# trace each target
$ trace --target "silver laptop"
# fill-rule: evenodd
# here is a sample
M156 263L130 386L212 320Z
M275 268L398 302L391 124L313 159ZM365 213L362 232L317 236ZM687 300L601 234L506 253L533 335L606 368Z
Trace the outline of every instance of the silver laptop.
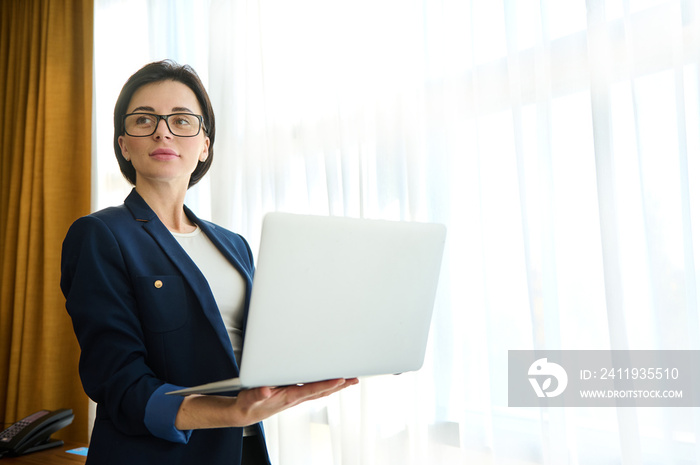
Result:
M260 250L254 280L240 368L240 377L175 391L169 394L215 393L262 386L282 386L338 378L349 378L417 371L423 365L447 229L440 224L301 215L282 213L267 213L263 222Z

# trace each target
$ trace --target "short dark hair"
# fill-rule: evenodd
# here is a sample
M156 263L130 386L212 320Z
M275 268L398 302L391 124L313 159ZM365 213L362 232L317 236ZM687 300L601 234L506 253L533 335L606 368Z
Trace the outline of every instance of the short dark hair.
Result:
M210 168L213 158L213 150L215 135L215 120L213 108L205 88L196 72L188 65L180 65L170 59L147 64L131 76L124 85L116 102L114 112L114 148L116 157L123 175L134 186L136 182L136 173L132 163L124 158L119 143L119 137L125 134L123 123L123 117L127 113L129 104L134 93L143 86L148 84L170 80L182 83L189 87L194 93L202 110L203 122L203 127L210 141L207 158L204 162L200 161L190 177L188 188L196 184L206 173Z

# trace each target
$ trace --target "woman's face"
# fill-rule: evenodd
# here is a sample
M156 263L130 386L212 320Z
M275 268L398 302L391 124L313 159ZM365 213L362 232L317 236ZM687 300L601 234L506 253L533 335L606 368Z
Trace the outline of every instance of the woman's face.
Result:
M166 183L179 187L181 182L186 190L189 183L190 176L197 166L198 161L206 160L210 141L203 128L195 137L179 137L172 134L164 120L159 120L155 131L152 135L144 137L135 137L124 134L118 140L123 156L132 163L136 172L136 187ZM198 115L202 114L198 101L193 91L187 86L180 82L169 80L144 85L134 93L128 106L127 113L143 112L164 115L175 113L192 113Z

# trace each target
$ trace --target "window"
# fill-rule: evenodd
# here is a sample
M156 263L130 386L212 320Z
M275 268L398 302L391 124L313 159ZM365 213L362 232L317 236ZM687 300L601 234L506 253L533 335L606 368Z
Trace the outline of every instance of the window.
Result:
M270 210L444 222L450 233L425 369L399 378L368 380L354 392L286 413L267 423L268 438L278 463L511 463L573 463L695 461L695 409L566 409L547 411L507 408L507 349L697 349L700 338L695 269L700 208L697 185L700 144L700 12L691 0L557 2L553 1L299 1L121 2L103 0L96 3L97 159L97 207L120 202L125 194L111 154L111 106L126 77L147 61L168 57L194 66L205 79L217 113L217 167L187 202L198 214L244 234L256 251L261 216Z

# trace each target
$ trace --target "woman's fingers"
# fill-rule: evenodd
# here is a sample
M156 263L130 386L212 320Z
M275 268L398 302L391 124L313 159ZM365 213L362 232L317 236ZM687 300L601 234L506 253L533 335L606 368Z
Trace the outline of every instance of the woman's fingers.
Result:
M356 378L348 379L333 380L339 382L334 385L325 386L320 389L314 389L312 393L309 394L307 400L311 400L320 398L328 396L346 388L356 384L359 382Z
M306 401L317 399L327 396L358 383L357 379L342 379L337 379L304 384L272 388L264 387L243 391L238 396L237 407L250 422L254 423Z

